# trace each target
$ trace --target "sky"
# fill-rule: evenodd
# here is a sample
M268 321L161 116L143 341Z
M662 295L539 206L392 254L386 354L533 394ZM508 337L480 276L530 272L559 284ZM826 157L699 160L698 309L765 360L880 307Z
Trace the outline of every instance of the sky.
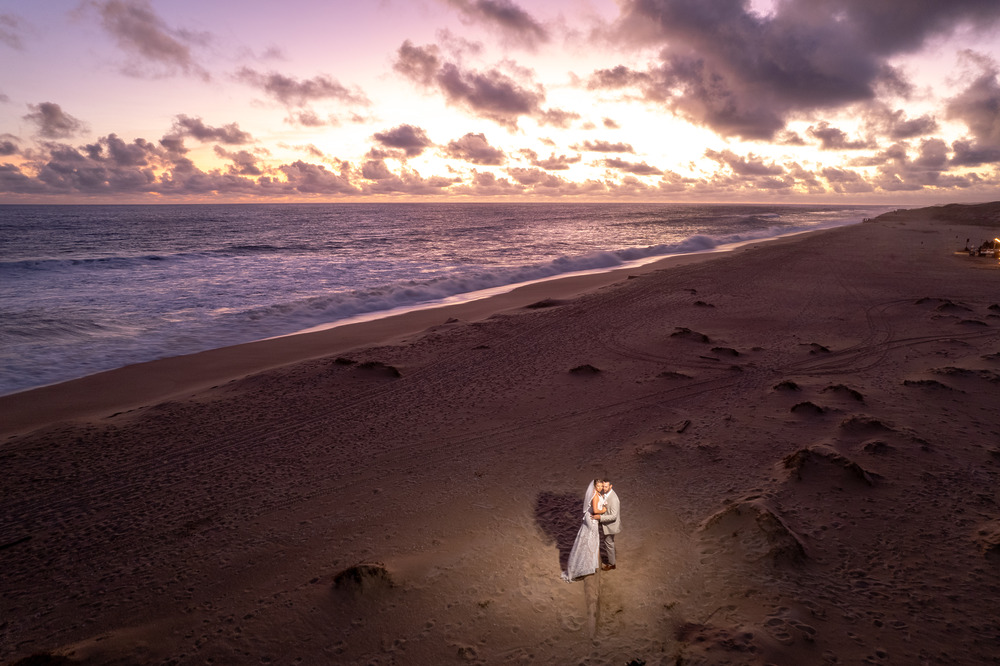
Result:
M910 205L1000 200L1000 2L991 0L371 0L0 0L0 203L134 203L390 201L552 201L866 203Z

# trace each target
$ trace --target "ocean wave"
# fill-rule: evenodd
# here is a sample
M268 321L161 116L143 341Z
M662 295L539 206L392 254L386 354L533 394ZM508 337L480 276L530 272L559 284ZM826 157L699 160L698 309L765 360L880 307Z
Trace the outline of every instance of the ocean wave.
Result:
M632 264L674 255L711 251L722 245L764 239L816 227L810 224L802 228L775 227L719 236L696 234L676 243L600 251L574 256L561 256L544 263L514 267L457 271L451 275L422 280L407 280L371 288L354 290L275 304L238 313L226 312L224 316L244 319L254 327L266 327L268 322L281 322L280 330L270 331L271 334L280 334L363 315L405 308L424 306L486 290L509 287L581 272L611 270Z

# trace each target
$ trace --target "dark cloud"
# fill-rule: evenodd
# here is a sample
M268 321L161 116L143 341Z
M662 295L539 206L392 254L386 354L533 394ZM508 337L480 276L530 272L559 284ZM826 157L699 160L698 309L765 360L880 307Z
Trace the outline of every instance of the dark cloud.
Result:
M467 20L486 23L488 26L500 28L507 40L530 48L534 48L550 39L548 31L526 11L510 0L445 0L451 5L457 8Z
M610 118L604 118L603 121L604 127L610 129L619 129L620 126L617 122Z
M1000 147L1000 84L997 64L988 58L966 51L965 57L978 65L980 72L970 84L959 94L948 101L946 109L948 118L959 120L966 124L972 136L980 146L993 147Z
M514 180L523 185L530 186L537 186L555 188L560 188L568 182L556 176L539 169L529 169L518 167L508 169L508 173Z
M537 153L531 150L522 150L521 152L527 157L532 166L550 171L555 170L568 170L572 164L580 163L582 159L580 155L569 157L565 155L556 156L553 152L548 158L540 159Z
M631 42L642 41L661 47L660 63L644 73L622 67L594 72L589 85L598 88L638 88L649 101L662 102L679 114L720 133L751 139L771 139L793 115L819 110L835 109L874 98L880 88L899 91L905 87L900 74L887 63L894 56L915 51L929 38L946 34L962 23L973 22L978 27L993 25L1000 17L1000 4L992 0L957 0L945 3L934 0L787 0L775 4L773 14L757 14L746 1L696 2L689 0L625 0L618 28L621 39Z
M601 140L595 141L586 140L581 144L570 146L573 150L610 153L634 153L633 147L629 144L621 142L613 143Z
M254 140L249 133L241 130L236 122L220 127L207 126L200 118L191 118L185 115L177 115L170 136L180 138L189 136L203 142L215 141L229 145L240 145L250 143Z
M208 43L210 39L206 33L198 33L169 27L154 11L148 0L107 0L91 3L100 16L103 28L113 36L123 50L142 59L146 63L161 68L153 74L161 75L179 72L208 79L208 73L195 62L191 47ZM127 74L142 75L143 71L137 68L133 62L124 68Z
M362 193L367 194L379 194L430 195L441 194L443 190L458 182L458 178L450 178L434 176L426 178L414 170L404 168L398 173L392 172L382 160L373 160L364 164L362 168L362 177L372 182L362 184Z
M228 151L220 146L215 146L214 150L217 155L232 160L228 173L241 176L258 176L263 175L264 171L261 167L258 157L245 150L233 152Z
M435 46L417 47L407 40L398 51L394 69L416 83L426 87L435 88L444 94L449 103L466 108L479 116L489 119L510 129L516 129L518 120L521 116L533 116L542 114L540 106L546 96L539 86L525 87L506 74L497 69L491 69L483 72L462 69L458 64L441 60L439 51Z
M806 145L805 140L796 132L788 130L782 130L777 133L775 137L775 142L781 145L800 146Z
M899 109L894 111L885 106L877 106L868 114L867 123L872 131L880 135L885 136L894 141L916 138L930 134L939 129L939 124L933 117L926 114L917 118L907 118L905 110Z
M547 109L539 113L536 118L540 125L549 125L564 129L569 127L574 120L578 120L581 116L577 113L558 109Z
M849 140L847 134L838 128L831 127L828 122L824 121L814 126L810 126L807 130L807 133L820 141L820 148L824 150L856 150L873 147L870 141L863 140Z
M449 157L466 161L471 163L483 165L500 165L506 162L507 157L503 151L490 145L482 133L468 133L460 138L449 142L444 152Z
M720 151L706 150L705 156L723 165L728 166L737 176L772 176L784 174L784 169L779 165L765 164L762 158L752 154L747 157L740 156L728 150Z
M18 138L9 134L2 134L0 137L0 156L8 156L17 154L19 151L18 143L17 145Z
M953 143L952 147L954 154L952 162L956 166L962 166L971 167L992 164L1000 164L1000 147L978 145L966 140L958 140Z
M308 163L299 160L291 164L279 166L279 170L286 176L288 188L302 194L319 194L323 195L342 194L356 194L360 192L357 187L351 184L347 175L334 173L328 170L325 166Z
M434 145L432 141L427 137L425 131L421 128L406 124L403 124L384 132L375 133L374 138L383 146L403 151L406 157L415 157L423 153L426 148Z
M22 117L37 125L39 136L50 139L68 138L86 130L84 123L63 111L57 103L43 102L36 105L29 104L28 108L32 112Z
M609 168L615 169L637 175L660 175L663 173L660 169L648 165L644 162L638 163L634 163L615 158L604 159L604 165Z
M362 175L365 179L372 180L382 180L394 177L394 175L382 159L377 160L366 161L362 167Z
M587 84L588 89L595 90L606 89L639 88L646 90L647 97L652 97L656 92L654 85L656 79L652 74L633 70L623 65L619 65L613 68L598 70L591 75ZM660 99L666 99L661 94Z
M851 161L855 166L877 167L875 175L868 180L877 189L889 192L898 191L913 191L925 189L961 189L987 184L978 174L957 174L949 172L957 163L957 159L948 157L948 148L944 141L936 138L922 141L917 148L916 158L912 158L908 144L899 142L869 157Z
M21 34L23 30L20 18L11 14L0 14L0 42L16 50L23 50L23 42Z
M314 102L326 100L333 100L344 104L356 106L369 106L371 101L358 89L351 89L325 75L318 75L309 79L301 80L275 72L261 73L248 67L243 67L234 75L237 80L257 88L286 107L295 108L303 108Z

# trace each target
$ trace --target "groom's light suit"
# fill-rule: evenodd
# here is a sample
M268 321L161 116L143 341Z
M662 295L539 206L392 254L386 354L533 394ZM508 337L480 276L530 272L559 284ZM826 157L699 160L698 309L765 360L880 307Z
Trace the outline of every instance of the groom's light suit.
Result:
M620 502L613 488L605 497L606 512L600 516L599 522L600 522L602 534L602 544L607 562L610 566L616 564L614 537L621 531L620 508Z

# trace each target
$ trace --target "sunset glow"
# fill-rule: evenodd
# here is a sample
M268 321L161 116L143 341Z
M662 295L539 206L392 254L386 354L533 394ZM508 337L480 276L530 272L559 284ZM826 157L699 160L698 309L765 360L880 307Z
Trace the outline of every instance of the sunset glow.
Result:
M936 3L787 0L783 1L567 0L534 4L503 0L383 0L379 2L195 2L191 0L102 0L31 2L0 1L0 49L5 65L0 84L0 200L10 203L117 203L276 201L615 201L732 201L936 203L993 199L1000 185L1000 4L981 0Z

